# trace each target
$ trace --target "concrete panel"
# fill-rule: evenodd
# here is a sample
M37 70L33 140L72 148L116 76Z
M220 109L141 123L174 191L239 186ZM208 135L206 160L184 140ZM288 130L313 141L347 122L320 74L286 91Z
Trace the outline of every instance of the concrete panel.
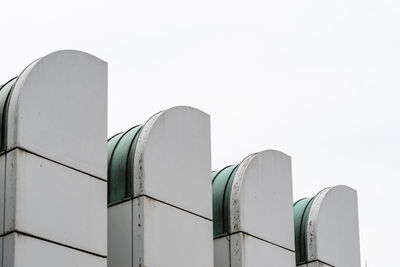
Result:
M107 179L107 149L106 145L107 135L107 63L91 55L78 51L66 50L52 53L34 62L23 71L16 82L10 101L8 117L7 144L8 149L18 146L56 161L104 179Z
M2 238L3 240L3 248L2 267L14 267L15 255L15 234L8 234Z
M145 194L173 205L211 219L212 213L211 178L210 180L211 164L210 131L209 115L193 108L180 106L169 109L156 115L145 124L139 137L135 152L134 175L134 184L135 196Z
M230 257L231 263L230 267L244 267L245 248L243 247L245 246L244 241L244 237L243 233L238 233L230 235Z
M225 236L220 238L214 239L214 267L230 267L230 240L229 236Z
M0 237L0 266L3 266L3 243L4 237Z
M290 157L281 152L273 150L266 150L252 155L248 157L240 164L233 181L231 196L231 226L232 232L239 231L243 231L252 235L289 249L294 251L294 229L293 206L292 188L291 161Z
M132 226L132 200L131 200L112 206L108 208L108 267L132 267L132 259L133 255L132 253L133 249L132 244Z
M101 257L69 248L45 241L23 235L16 233L6 235L4 247L5 251L5 260L2 267L55 267L53 266L62 267L107 267L107 262L106 258Z
M6 153L6 172L5 183L4 216L4 231L11 231L15 229L16 194L17 178L16 180L17 174L17 169L16 165L17 159L17 150Z
M307 235L308 261L318 260L337 267L361 267L360 258L359 229L358 216L357 193L355 190L349 187L340 185L321 191L315 198L311 208L308 221Z
M6 155L4 154L0 156L0 234L3 234L4 232L4 210L5 192L5 185L6 169L6 165L5 167L6 161Z
M155 200L143 196L133 200L134 252L133 250L134 262L134 267L144 266L159 267L209 267L213 266L213 251L212 228L212 222L208 220Z
M107 209L106 204L107 186L106 182L34 155L21 150L17 149L7 154L7 178L6 219L6 231L16 230L63 244L102 255L107 255Z
M295 253L286 249L279 247L245 234L241 233L237 233L232 236L231 242L232 267L256 267L260 266L273 267L295 267Z
M150 251L145 251L145 242L147 243L150 238L149 236L145 236L144 228L145 222L155 218L151 218L145 214L145 208L148 208L148 205L144 205L145 200L147 203L148 201L144 199L148 197L139 197L134 199L132 203L132 221L133 245L132 257L133 267L139 267L146 266L147 262L145 259L145 255L149 255L153 258L156 253L156 248L149 247ZM163 238L169 237L163 234L156 237L162 242ZM168 249L173 250L173 245L168 243ZM166 228L162 225L160 231L164 230ZM162 224L164 218L162 218L160 222ZM177 219L175 218L169 218L170 220ZM178 267L178 265L175 266Z

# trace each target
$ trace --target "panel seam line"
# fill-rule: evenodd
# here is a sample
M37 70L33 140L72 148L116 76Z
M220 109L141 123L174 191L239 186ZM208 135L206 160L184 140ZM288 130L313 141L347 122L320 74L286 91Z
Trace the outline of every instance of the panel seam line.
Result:
M108 205L108 208L128 201L136 199L143 196L161 203L169 206L180 210L196 216L201 218L212 222L213 220L202 215L200 215L196 213L185 209L174 205L159 199L148 195L146 194L140 194L140 195L117 202L110 205Z
M238 234L236 233L241 233L249 236L259 240L270 244L286 250L291 252L295 253L295 250L290 249L275 243L256 236L251 234L244 231L236 231L231 233L228 235Z
M21 231L17 230L13 230L11 231L10 231L3 233L0 237L4 237L11 234L19 234L23 235L36 239L54 244L78 251L96 256L103 258L107 258L108 257L97 253L82 249L69 245L65 244L55 241L45 238L28 233Z
M107 182L107 180L99 177L95 175L89 173L78 169L76 168L63 163L61 163L55 160L51 159L39 154L22 147L18 146L17 146L10 149L1 153L0 152L0 156L4 154L6 154L15 150L20 150L31 154L36 156L54 163L65 167L81 173L87 175L92 178L97 179L104 182Z

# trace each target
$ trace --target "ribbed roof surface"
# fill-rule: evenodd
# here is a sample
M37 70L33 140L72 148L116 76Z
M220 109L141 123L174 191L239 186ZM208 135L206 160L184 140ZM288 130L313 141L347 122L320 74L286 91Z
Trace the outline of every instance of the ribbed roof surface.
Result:
M108 204L110 205L132 198L133 194L133 173L134 155L138 138L142 128L142 125L138 125L123 133L116 134L108 140Z
M294 217L295 237L295 241L296 263L297 265L302 264L307 262L307 226L309 214L313 201L315 197L311 198L305 198L301 199L294 203L293 207L294 209Z
M8 109L11 93L15 83L17 79L17 77L12 79L3 85L0 86L0 128L1 126L0 135L0 152L2 152L6 150L7 144L7 119Z
M229 234L231 232L230 225L230 205L232 186L233 181L237 170L239 165L232 165L228 166L221 170L212 172L212 181L213 213L213 225L214 237L217 237Z

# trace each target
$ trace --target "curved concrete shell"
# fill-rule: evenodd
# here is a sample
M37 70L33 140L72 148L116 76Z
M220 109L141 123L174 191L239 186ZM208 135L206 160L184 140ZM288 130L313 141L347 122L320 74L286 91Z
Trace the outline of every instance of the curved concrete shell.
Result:
M55 161L86 172L99 178L106 179L106 145L99 146L106 138L107 121L103 118L107 117L107 63L87 53L71 50L63 50L52 53L33 62L15 79L6 84L0 91L0 104L3 108L2 125L2 150L8 150L18 147L37 153ZM4 98L7 90L11 91L5 102Z
M339 185L322 190L316 196L299 200L294 205L295 232L296 238L296 261L298 265L314 262L319 262L330 266L341 267L355 267L360 266L360 253L357 200L357 192L353 189L347 186Z
M247 156L240 164L229 166L219 171L212 173L213 183L214 245L215 267L234 265L235 262L239 264L234 266L259 266L263 265L278 266L292 266L294 262L294 237L293 226L291 164L290 157L281 152L274 150L267 150ZM233 253L236 249L239 253ZM259 251L253 255L254 251ZM232 242L235 238L236 242Z
M209 115L194 108L183 106L178 106L155 114L145 124L136 126L126 132L115 135L108 140L109 159L109 266L123 267L128 266L194 266L203 267L212 265L212 224L211 181L209 177L211 165L210 130Z
M183 106L177 106L153 115L144 125L138 125L123 133L117 134L108 140L109 169L108 174L110 179L109 204L111 204L142 195L147 195L172 204L183 209L187 209L212 220L211 207L211 182L205 179L211 167L210 159L210 152L209 115L194 108Z

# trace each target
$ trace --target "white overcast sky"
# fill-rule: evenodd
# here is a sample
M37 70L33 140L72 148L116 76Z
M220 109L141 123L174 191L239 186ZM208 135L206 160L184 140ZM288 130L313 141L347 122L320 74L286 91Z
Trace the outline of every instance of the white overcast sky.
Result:
M269 148L280 150L292 156L294 199L315 194L323 187L339 184L346 184L358 190L362 262L368 261L368 266L399 267L400 211L399 207L400 175L400 2L384 0L291 1L247 0L197 0L65 1L22 1L0 0L0 84L17 75L25 66L35 59L53 51L67 48L87 51L109 62L109 136L137 124L145 122L152 114L175 105L188 105L196 107L210 114L212 123L212 163L214 170L239 161L250 153Z

